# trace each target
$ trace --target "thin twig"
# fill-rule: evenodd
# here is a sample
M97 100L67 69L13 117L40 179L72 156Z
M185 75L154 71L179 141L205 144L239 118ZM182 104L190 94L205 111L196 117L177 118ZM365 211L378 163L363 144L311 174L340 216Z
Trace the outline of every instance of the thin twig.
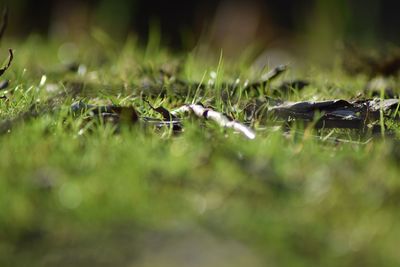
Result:
M250 139L254 139L256 136L255 132L251 129L243 124L229 118L221 113L209 108L205 108L204 106L197 104L190 104L181 107L170 113L175 116L180 113L185 113L189 112L193 113L198 117L207 119L215 121L218 125L224 128L231 128L241 133L245 136Z

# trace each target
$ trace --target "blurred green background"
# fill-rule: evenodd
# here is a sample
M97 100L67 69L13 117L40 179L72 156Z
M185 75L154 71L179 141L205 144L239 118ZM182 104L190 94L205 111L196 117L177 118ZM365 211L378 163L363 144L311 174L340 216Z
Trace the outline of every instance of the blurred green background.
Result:
M232 46L232 39L237 47L229 47L233 54L244 46L256 41L270 47L277 43L289 46L297 42L317 39L324 44L339 40L344 40L375 46L383 42L398 43L400 38L398 31L398 1L388 0L330 0L297 1L293 0L276 1L248 0L222 0L218 1L206 0L184 1L102 0L71 0L67 1L57 0L34 1L30 0L13 0L7 3L10 9L9 35L23 37L29 36L33 31L45 36L61 38L76 38L87 33L92 26L103 28L115 38L124 38L130 32L146 40L149 29L156 24L162 33L164 42L174 48L191 48L202 38L210 39L216 47Z

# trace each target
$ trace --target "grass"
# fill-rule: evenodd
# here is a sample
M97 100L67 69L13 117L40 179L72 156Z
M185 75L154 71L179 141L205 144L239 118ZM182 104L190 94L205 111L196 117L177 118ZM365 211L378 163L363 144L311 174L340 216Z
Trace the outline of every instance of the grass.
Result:
M76 99L67 96L57 109L14 125L10 131L0 136L0 266L115 266L397 266L400 262L397 246L400 235L398 206L400 202L399 155L398 137L382 139L376 136L366 144L356 142L367 139L351 131L316 131L300 127L287 137L274 127L280 123L256 121L257 139L249 140L228 130L222 130L212 123L194 119L186 120L184 133L176 136L168 129L155 129L138 125L122 127L117 134L111 125L99 123L87 126L91 130L81 131L82 119L70 116L69 107ZM262 74L244 62L223 62L223 56L209 59L196 58L196 54L172 55L154 42L143 50L132 38L121 47L98 31L92 39L66 53L64 60L76 60L88 69L84 75L60 69L60 44L33 37L23 44L15 44L15 62L2 78L11 80L11 84L7 91L8 100L0 100L0 118L4 120L17 117L35 102L43 103L57 91L67 90L66 81L84 81L84 91L77 98L93 103L110 103L134 106L142 115L158 117L140 98L143 80L154 81L159 75L158 68L175 69L175 61L180 63L179 79L208 83L214 71L216 88L210 86L201 97L198 88L192 88L182 99L173 94L173 81L167 89L168 96L151 98L151 103L173 109L186 102L209 101L217 110L234 114L238 120L243 120L242 103L253 96L243 94L236 104L233 99L227 104L216 91L225 91L221 82L259 78ZM366 81L364 77L347 77L339 68L330 72L309 68L300 73L288 72L281 80L299 75L312 81L313 85L303 91L284 96L290 100L353 98ZM335 137L346 138L355 142L338 143L330 141Z

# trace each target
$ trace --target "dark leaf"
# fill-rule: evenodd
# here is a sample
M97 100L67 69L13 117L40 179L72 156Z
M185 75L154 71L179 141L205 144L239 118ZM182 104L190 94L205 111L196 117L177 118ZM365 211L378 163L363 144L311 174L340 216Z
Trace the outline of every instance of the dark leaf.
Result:
M375 99L371 100L361 100L355 101L333 100L314 102L304 102L286 103L276 106L270 107L268 111L275 116L290 121L297 120L307 122L313 121L318 114L319 118L315 126L317 128L338 128L363 129L370 123L377 121L380 117L380 112L381 110L387 115L398 107L399 103L399 99L387 99L383 100L379 99Z

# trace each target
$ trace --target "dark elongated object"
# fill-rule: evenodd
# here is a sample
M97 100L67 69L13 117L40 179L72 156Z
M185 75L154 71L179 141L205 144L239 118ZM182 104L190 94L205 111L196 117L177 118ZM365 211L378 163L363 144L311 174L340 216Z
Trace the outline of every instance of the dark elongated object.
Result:
M340 100L331 100L315 102L289 102L268 108L268 112L274 116L289 121L296 121L294 120L310 122L317 118L315 128L339 128L362 129L366 127L370 123L379 120L382 112L386 115L389 115L391 111L395 111L399 106L399 99L379 99L365 100L349 101L338 99Z

